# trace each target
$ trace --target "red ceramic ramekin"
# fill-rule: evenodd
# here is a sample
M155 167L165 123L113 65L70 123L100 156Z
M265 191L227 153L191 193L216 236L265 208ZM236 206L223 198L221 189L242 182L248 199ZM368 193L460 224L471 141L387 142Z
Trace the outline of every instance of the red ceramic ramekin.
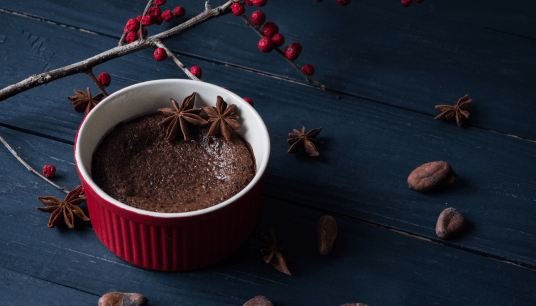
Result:
M109 96L97 105L86 118L80 127L75 144L75 159L80 178L85 188L87 203L92 224L97 235L107 248L121 258L133 264L150 269L170 271L181 271L201 268L221 260L236 250L247 238L256 224L259 212L263 182L270 157L270 143L267 129L263 121L255 109L237 95L218 86L198 81L169 79L145 82L125 88ZM92 155L103 137L118 124L143 115L157 112L157 108L170 107L169 96L180 102L192 92L197 92L195 107L202 105L215 106L217 96L222 96L228 104L237 104L240 127L239 133L252 147L256 161L257 173L248 186L232 198L215 206L201 210L183 213L160 213L141 210L125 205L106 194L96 185L91 176Z

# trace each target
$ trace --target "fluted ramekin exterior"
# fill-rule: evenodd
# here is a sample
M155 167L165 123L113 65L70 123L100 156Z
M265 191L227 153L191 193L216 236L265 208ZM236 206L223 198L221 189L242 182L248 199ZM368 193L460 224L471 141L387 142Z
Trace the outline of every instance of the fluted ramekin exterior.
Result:
M219 261L233 253L249 236L256 224L259 214L263 177L249 192L223 208L204 214L194 216L171 218L162 218L138 214L109 203L103 199L83 181L85 188L87 203L92 224L97 235L104 245L112 252L121 258L138 266L150 269L168 271L183 271L201 268Z

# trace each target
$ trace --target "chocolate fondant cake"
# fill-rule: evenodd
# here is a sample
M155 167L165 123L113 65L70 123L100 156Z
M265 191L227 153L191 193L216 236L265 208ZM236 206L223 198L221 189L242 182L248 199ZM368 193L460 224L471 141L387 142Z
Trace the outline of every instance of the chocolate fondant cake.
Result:
M207 136L210 126L189 126L189 141L179 137L166 141L166 125L159 124L167 117L159 113L141 117L119 125L105 137L93 155L92 168L92 178L101 189L113 198L132 207L150 211L172 213L200 210L220 203L235 195L248 185L255 175L255 160L249 145L234 131L228 141L224 137Z

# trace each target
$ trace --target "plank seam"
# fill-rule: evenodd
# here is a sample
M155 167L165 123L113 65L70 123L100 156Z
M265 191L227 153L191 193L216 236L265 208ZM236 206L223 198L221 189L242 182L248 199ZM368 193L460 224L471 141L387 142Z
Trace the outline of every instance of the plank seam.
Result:
M83 290L70 286L65 285L63 284L48 280L38 277L25 273L8 268L2 265L2 269L8 270L8 271L19 274L48 283L71 289L88 294L98 297L100 297L100 295L87 291Z
M485 257L505 263L535 271L536 271L536 266L509 259L505 257L491 254L452 243L448 241L429 237L413 233L390 226L353 217L317 207L304 204L299 202L281 198L277 196L268 195L263 192L264 197L272 199L293 205L313 210L338 217L383 229L418 239L444 246L460 250L476 255Z
M191 58L205 61L212 64L221 65L257 74L263 76L281 80L312 88L319 89L317 87L290 77L267 72L227 62L212 59L186 52L169 49L174 53ZM19 17L23 17L64 27L80 31L91 34L98 35L118 40L121 37L98 32L92 31L79 27L58 22L34 15L15 11L3 8L0 8L0 12L12 14ZM412 112L433 117L436 117L433 114L393 104L357 94L331 89L333 91L338 94L361 99L371 102ZM523 137L496 130L491 129L467 123L468 126L471 126L482 130L494 132L508 136L533 142L536 142L536 140L534 139ZM505 34L509 34L529 39L533 39L532 38L479 26L480 27L492 31L496 31ZM75 144L66 140L62 140L58 138L49 138L51 139L66 143ZM34 134L48 139L49 137L43 134L38 135Z

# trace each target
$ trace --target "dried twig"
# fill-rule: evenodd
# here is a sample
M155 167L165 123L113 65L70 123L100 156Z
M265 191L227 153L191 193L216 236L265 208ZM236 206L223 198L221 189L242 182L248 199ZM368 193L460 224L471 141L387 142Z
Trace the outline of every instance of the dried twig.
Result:
M124 44L126 37L130 31L129 30L125 30L122 35L118 44L118 46L122 46Z
M139 29L140 37L141 41L143 41L145 37L144 38L143 31L143 23L142 21L143 19L146 15L148 11L153 3L153 0L149 0L142 15L142 17L140 21L140 31Z
M163 41L178 36L208 20L225 15L231 12L231 7L233 3L238 2L238 0L228 0L225 4L207 11L205 11L181 24L173 28L139 41L126 45L113 48L85 60L60 68L47 72L38 75L34 75L20 82L6 87L0 91L0 102L12 96L30 89L53 81L61 78L80 73L85 73L90 68L116 58L120 57L154 46L156 40Z
M91 67L86 73L90 76L92 80L103 94L106 98L108 95L104 88L100 83L93 73Z
M58 185L51 181L43 175L42 174L38 172L25 162L18 154L5 140L2 136L0 136L0 140L11 153L26 167L29 171L34 173L47 182L60 190L66 193L70 193L69 192L65 187L62 187Z
M340 96L335 93L327 88L326 86L316 80L309 75L304 72L295 62L290 60L286 57L284 52L277 47L274 48L277 53L278 53L290 63L298 72L302 74L308 82L315 84L321 88L334 96L338 99L340 99ZM259 27L254 24L253 23L247 16L243 15L241 15L241 17L247 25L251 27L259 36L264 37L265 37L263 33L260 31Z
M198 78L189 71L183 63L179 61L179 60L161 41L157 40L155 40L155 42L156 46L157 46L164 49L169 57L171 57L176 64L182 69L189 78L196 81L200 81L199 78Z

